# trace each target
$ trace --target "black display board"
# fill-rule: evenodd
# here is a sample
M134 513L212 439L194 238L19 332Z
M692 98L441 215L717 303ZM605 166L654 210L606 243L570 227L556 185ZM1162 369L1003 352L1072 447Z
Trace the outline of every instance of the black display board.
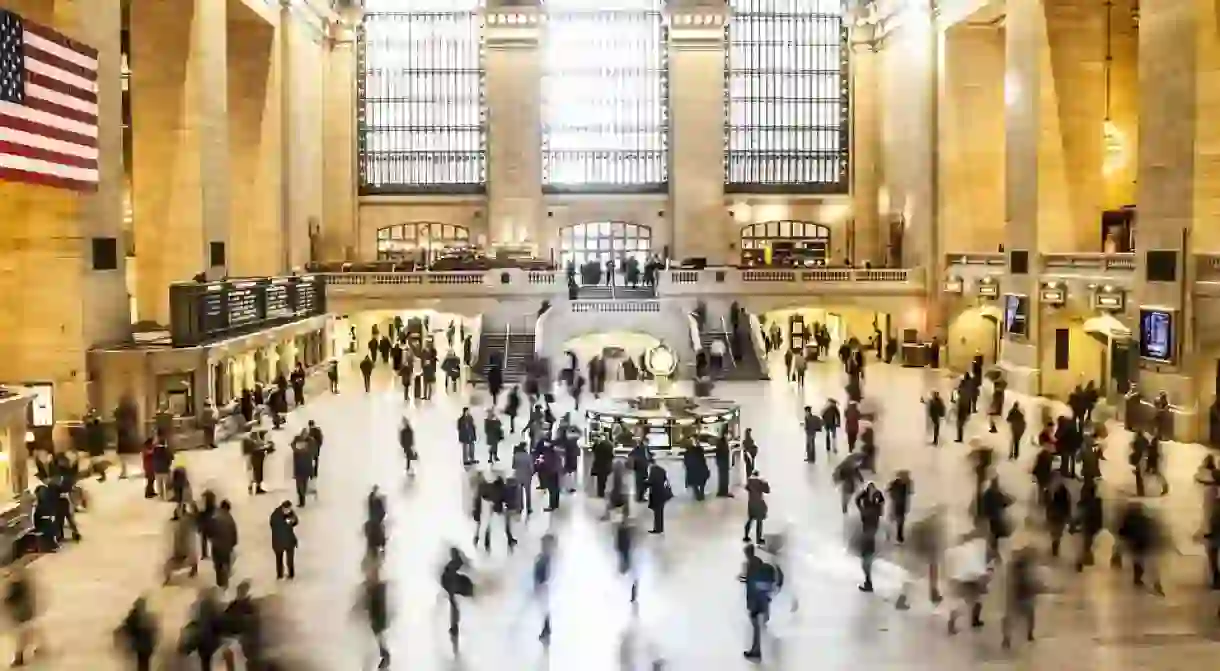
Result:
M177 347L192 346L256 331L268 327L325 314L325 285L319 276L252 278L206 283L187 282L171 284L170 290L172 342Z

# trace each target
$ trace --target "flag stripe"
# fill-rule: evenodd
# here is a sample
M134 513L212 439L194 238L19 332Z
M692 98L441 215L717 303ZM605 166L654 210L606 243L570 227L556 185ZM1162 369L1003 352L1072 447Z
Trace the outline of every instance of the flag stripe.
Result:
M23 47L27 63L31 60L39 62L92 82L96 82L98 77L96 69L85 67L72 62L58 56L38 49L27 44Z
M27 101L32 97L44 100L86 113L95 115L99 112L96 104L83 101L77 98L54 91L27 81L26 90Z
M64 125L66 129L92 136L96 135L96 127L98 123L97 115L65 107L52 102L31 97L25 100L25 107L41 112L53 117L58 117L77 123Z
M28 20L22 18L23 38L25 43L32 44L41 50L53 53L82 66L97 69L98 50L71 39L55 31Z
M81 135L30 121L23 118L8 115L4 111L0 111L0 126L31 133L42 135L53 139L89 147L96 147L96 138Z
M0 135L0 154L27 158L70 167L91 169L96 170L98 166L98 160L74 156L24 144L5 141Z
M31 67L34 64L26 60L26 79L27 85L43 87L57 93L75 98L88 103L96 104L97 100L96 92L83 90L68 83L47 75L38 72Z
M81 138L87 141L75 143L90 145L94 144L97 136L97 124L85 124L63 119L42 111L30 105L22 106L5 102L0 102L0 116L10 116L54 130L67 132L74 138ZM68 141L76 141L69 138L59 138ZM41 132L37 129L31 132Z
M81 192L93 192L97 190L96 177L92 180L83 180L67 178L48 174L0 166L0 181L11 182L18 182Z
M14 143L79 158L96 160L99 155L98 148L64 142L40 135L5 127L0 127L0 142Z
M30 172L38 172L62 178L83 181L95 181L99 178L97 169L71 167L31 158L9 154L0 154L0 168L10 168Z
M25 61L26 73L35 73L40 76L50 79L70 88L73 95L79 96L92 94L96 102L97 86L95 81L80 77L50 65L44 62L34 59L27 54Z

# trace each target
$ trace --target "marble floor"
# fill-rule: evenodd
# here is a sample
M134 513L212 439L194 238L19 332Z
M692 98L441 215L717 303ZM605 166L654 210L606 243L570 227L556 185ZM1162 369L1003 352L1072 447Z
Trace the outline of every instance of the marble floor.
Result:
M464 515L464 476L455 439L455 418L470 396L440 394L430 403L404 403L384 370L366 395L349 361L340 395L317 392L307 406L291 413L289 429L315 419L326 433L318 498L303 509L297 581L276 584L267 521L273 506L291 496L284 451L272 456L270 495L250 497L238 445L184 455L197 490L208 486L233 502L241 533L235 574L253 580L258 593L274 592L291 620L291 650L311 669L346 671L372 668L374 646L356 611L365 494L376 483L389 495L391 524L388 569L395 613L390 640L396 668L415 670L646 669L657 658L674 670L725 671L754 667L742 657L747 631L739 582L744 497L696 504L678 490L664 537L644 535L641 545L642 583L640 617L631 619L626 587L615 574L606 531L596 520L601 505L578 494L557 514L535 513L514 556L507 554L500 538L490 555L470 549L471 524ZM838 366L818 364L801 391L782 381L721 384L714 395L739 401L761 447L760 471L772 483L770 530L787 530L791 550L788 591L800 604L777 603L765 667L776 669L1028 669L1187 670L1214 668L1220 649L1216 594L1203 590L1204 558L1192 536L1199 522L1200 491L1192 481L1203 447L1175 443L1166 448L1171 495L1151 500L1172 528L1173 546L1164 560L1166 597L1136 591L1127 576L1101 566L1079 577L1063 563L1049 567L1055 592L1041 599L1038 641L1005 653L998 644L999 598L989 601L985 629L946 636L943 612L918 599L910 612L897 612L892 601L912 564L899 548L885 543L874 596L858 592L858 562L845 551L843 520L825 456L815 466L802 463L801 406L843 396ZM197 585L211 583L211 566L206 564L197 581L159 587L168 531L169 504L143 500L140 479L87 484L94 504L80 519L84 542L32 563L40 585L49 654L31 668L73 671L128 669L113 653L113 630L137 594L146 593L161 619L166 643L175 639ZM869 366L865 393L883 408L878 425L882 478L905 468L915 477L915 515L939 502L963 511L971 494L964 445L929 446L919 399L933 386L948 390L948 380L938 372L879 365ZM436 578L447 545L465 546L476 562L479 596L464 604L462 656L456 661L449 650ZM531 564L540 536L550 528L558 533L560 555L553 593L554 641L548 657L537 641L540 612L530 592ZM1112 458L1105 463L1105 486L1111 499L1130 489L1124 436L1115 431ZM416 477L407 480L396 435L400 416L414 422L421 459ZM1029 495L1028 463L1002 463L1001 480L1021 500ZM974 419L968 433L987 439L985 419ZM1042 542L1025 531L1014 542ZM612 393L635 393L623 384Z

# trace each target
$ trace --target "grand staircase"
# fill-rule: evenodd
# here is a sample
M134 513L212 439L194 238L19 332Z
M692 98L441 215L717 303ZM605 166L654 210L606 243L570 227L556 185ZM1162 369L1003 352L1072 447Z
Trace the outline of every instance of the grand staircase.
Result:
M640 286L635 288L622 286L609 287L602 285L594 286L590 285L580 287L577 295L579 299L586 300L639 299L651 299L656 297L655 287Z
M484 384L486 380L486 372L494 356L498 355L503 364L503 380L505 385L519 383L525 380L527 364L535 352L535 337L533 333L509 334L501 333L483 333L480 338L478 362L471 374L473 380Z

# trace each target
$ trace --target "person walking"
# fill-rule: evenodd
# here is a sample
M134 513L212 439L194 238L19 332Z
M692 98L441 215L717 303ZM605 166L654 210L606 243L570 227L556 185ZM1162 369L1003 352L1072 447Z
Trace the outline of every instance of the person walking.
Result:
M497 415L494 407L489 407L484 423L484 436L488 446L488 455L489 463L494 464L500 461L498 454L498 447L504 438L504 433L501 421Z
M220 506L210 523L209 539L211 544L213 564L217 586L222 590L228 588L234 557L234 553L239 540L237 526L231 511L231 504L227 499L221 501Z
M860 591L870 593L874 591L872 579L872 569L877 550L877 535L885 505L885 498L873 482L869 482L861 492L855 497L855 503L860 516L860 534L858 544L861 558L864 581L859 587Z
M136 599L116 632L116 637L125 647L134 659L136 671L151 671L158 638L158 628L155 620L148 610L146 598L142 596Z
M743 542L749 543L751 526L755 528L755 542L761 545L763 541L763 525L768 513L768 507L765 496L771 492L770 484L755 471L750 476L746 483L745 488L747 495L747 518L743 533Z
M760 557L754 545L747 544L744 549L745 557L744 579L746 608L751 627L750 647L743 654L746 659L757 662L762 659L761 642L761 634L767 625L774 596L782 589L784 578L782 571L774 564L765 561Z
M314 460L306 440L293 440L291 466L299 508L303 508L306 504L306 495L308 491L309 483L312 477Z
M462 449L463 466L469 466L479 463L475 456L475 452L474 447L477 442L477 435L473 418L472 418L468 407L464 407L457 421L457 427L458 441L461 445Z
M653 511L653 527L649 532L653 534L664 534L664 510L669 500L673 498L672 490L665 469L654 462L649 469L647 480L648 506Z
M275 558L277 580L285 579L285 569L288 580L295 579L295 553L298 543L295 528L299 524L299 520L293 508L291 501L286 500L271 513L269 522L270 526L272 547Z

